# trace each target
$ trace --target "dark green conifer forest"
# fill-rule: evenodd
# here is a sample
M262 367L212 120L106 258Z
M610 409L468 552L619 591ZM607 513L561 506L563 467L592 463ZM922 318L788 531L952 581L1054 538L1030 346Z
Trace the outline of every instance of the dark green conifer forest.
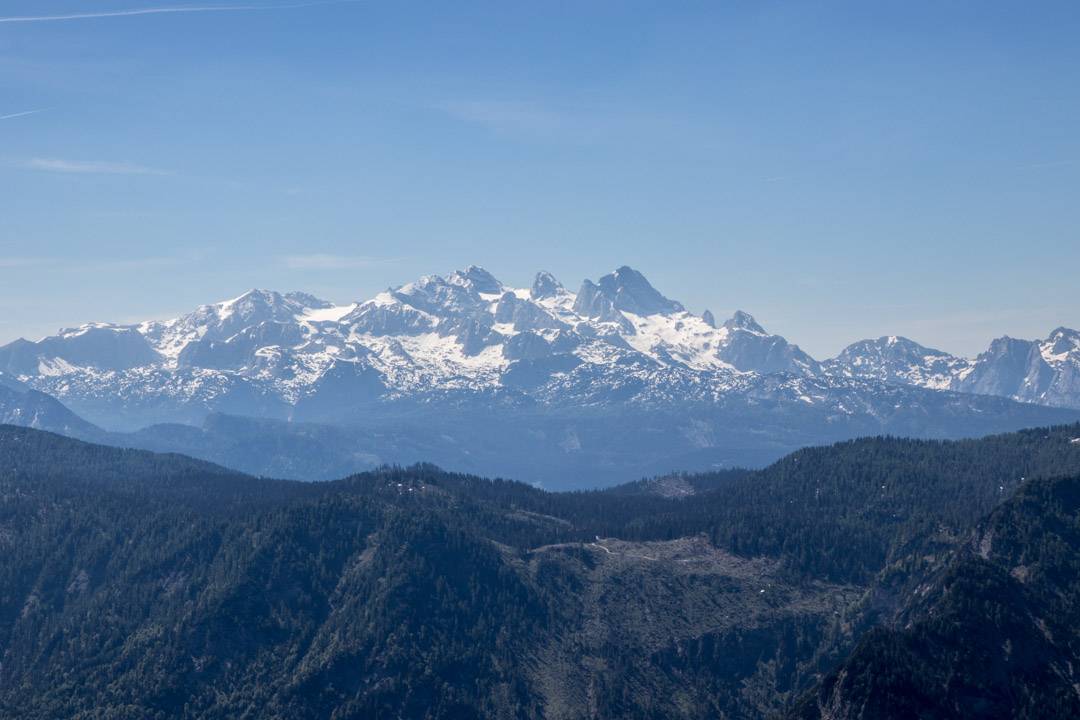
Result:
M392 467L331 482L308 484L251 477L185 457L101 447L34 430L5 426L0 429L0 716L15 718L643 718L942 718L1075 717L1080 709L1080 462L1080 426L1046 428L959 442L872 438L799 451L762 470L656 478L602 492L549 493L519 483L446 473L432 466Z

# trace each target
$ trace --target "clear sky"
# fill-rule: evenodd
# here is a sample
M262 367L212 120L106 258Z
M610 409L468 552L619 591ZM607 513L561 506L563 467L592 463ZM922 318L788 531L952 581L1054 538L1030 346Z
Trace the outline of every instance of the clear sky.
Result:
M628 263L691 309L726 315L740 307L820 358L859 338L899 333L955 353L976 354L995 336L1038 337L1059 325L1080 326L1080 3L1072 2L532 2L290 2L186 0L6 0L0 4L0 343L94 320L125 322L171 315L257 287L307 290L344 303L415 278L476 262L511 284L528 284L537 269L551 270L569 287Z

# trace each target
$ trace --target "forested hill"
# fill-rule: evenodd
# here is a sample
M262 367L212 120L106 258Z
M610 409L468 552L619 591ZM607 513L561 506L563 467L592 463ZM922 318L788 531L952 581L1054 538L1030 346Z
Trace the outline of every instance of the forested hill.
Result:
M650 482L609 492L547 493L523 484L445 473L431 466L389 468L328 483L304 484L254 478L186 458L94 446L38 431L2 426L0 438L0 716L18 718L232 718L505 717L509 718L764 717L789 709L877 623L891 624L907 612L909 588L933 577L973 536L981 518L1008 499L1028 478L1080 475L1080 426L1040 429L961 443L875 438L800 451L763 470L685 478L691 494L656 494Z
M956 551L951 562L908 601L902 628L876 628L863 637L847 660L804 698L792 716L806 720L856 718L960 720L967 718L1080 718L1080 537L1080 477L1033 480L990 516L970 543Z
M241 501L260 505L309 492L302 483L257 478L207 462L176 454L161 454L140 450L118 448L88 443L52 433L11 425L0 425L0 487L33 488L41 492L99 497L112 496L137 496L153 500L178 502L203 508L226 509Z

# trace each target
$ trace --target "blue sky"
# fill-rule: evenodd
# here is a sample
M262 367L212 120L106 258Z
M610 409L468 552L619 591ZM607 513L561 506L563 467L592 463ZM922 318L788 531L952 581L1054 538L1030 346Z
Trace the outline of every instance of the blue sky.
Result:
M308 290L344 303L428 273L479 263L507 282L527 285L536 269L550 269L570 287L625 263L642 270L660 290L695 309L727 314L740 307L821 358L862 337L899 333L952 352L975 354L994 336L1042 337L1056 325L1080 326L1080 5L1074 2L616 2L520 3L236 2L217 6L271 8L163 12L76 19L8 20L197 6L136 0L9 0L0 5L0 343L92 320L125 321L172 315L253 287Z

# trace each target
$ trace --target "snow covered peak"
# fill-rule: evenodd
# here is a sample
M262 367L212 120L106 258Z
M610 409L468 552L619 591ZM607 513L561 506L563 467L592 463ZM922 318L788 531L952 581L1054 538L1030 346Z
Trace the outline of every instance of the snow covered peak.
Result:
M294 291L283 294L285 300L296 304L308 310L326 310L335 307L333 303L319 298L308 293L298 291Z
M390 292L393 298L414 308L436 316L458 316L474 312L486 303L469 278L462 273L453 273L448 280L436 275L427 275L412 283L408 283Z
M265 323L294 323L311 312L331 308L332 304L306 293L294 292L286 294L271 290L252 289L232 299L200 306L192 312L167 321L148 321L137 327L158 353L174 363L188 344L199 341L224 341L241 331Z
M1052 343L1055 347L1055 352L1069 352L1073 350L1080 349L1080 331L1064 327L1058 327L1053 330L1047 338L1047 342Z
M1000 395L1027 402L1066 407L1080 407L1080 332L1059 326L1046 339L1033 341L1004 337L995 339L987 351L979 355L973 363L970 371L959 378L953 386L961 391Z
M970 367L969 361L935 349L925 347L907 338L899 336L883 336L876 339L863 340L848 346L834 359L825 362L826 372L839 376L875 380L896 384L912 385L934 389L949 389L958 376Z
M492 274L483 268L476 265L471 265L463 270L455 271L449 275L447 279L449 283L462 286L483 294L501 294L503 286Z
M739 310L734 313L732 317L724 323L723 327L729 330L742 330L761 335L767 334L763 327L748 313Z
M211 304L224 309L230 309L234 307L247 307L259 305L271 305L285 301L283 296L275 291L264 290L257 288L253 288L232 299Z
M234 316L243 321L259 321L269 319L280 321L292 319L308 310L315 309L324 309L332 306L332 304L307 293L295 292L284 294L275 291L252 289L235 298L199 308L196 312L206 309L208 315L215 315L220 321Z
M908 360L920 360L926 356L937 357L949 356L945 352L923 346L916 342L901 336L883 336L876 339L870 339L859 341L850 345L841 352L839 358L849 358L855 362L865 361L870 356L897 358Z
M616 309L639 315L648 315L681 312L686 309L678 302L668 299L656 290L641 273L627 266L622 266L611 273L600 278L597 284L601 293L610 299Z
M1039 343L1040 353L1045 362L1054 367L1058 367L1066 363L1071 363L1080 368L1080 332L1064 327L1058 327L1050 333L1047 339Z
M987 350L973 360L954 356L942 351L926 347L901 336L886 336L854 343L833 359L823 363L827 373L844 377L881 380L886 382L978 394L1001 396L1024 402L1066 407L1080 407L1080 333L1066 328L1057 328L1044 340L1026 340L1003 336L992 340Z
M769 334L747 313L738 310L722 327L728 338L718 352L719 357L739 370L766 374L783 373L805 376L816 376L822 372L818 362L798 347L781 336Z
M44 338L36 343L17 341L4 347L6 357L0 357L0 367L18 376L28 376L36 374L63 375L72 367L90 367L100 370L122 370L157 362L161 358L135 326L125 326L106 323L89 323L76 328L62 330L56 335Z

